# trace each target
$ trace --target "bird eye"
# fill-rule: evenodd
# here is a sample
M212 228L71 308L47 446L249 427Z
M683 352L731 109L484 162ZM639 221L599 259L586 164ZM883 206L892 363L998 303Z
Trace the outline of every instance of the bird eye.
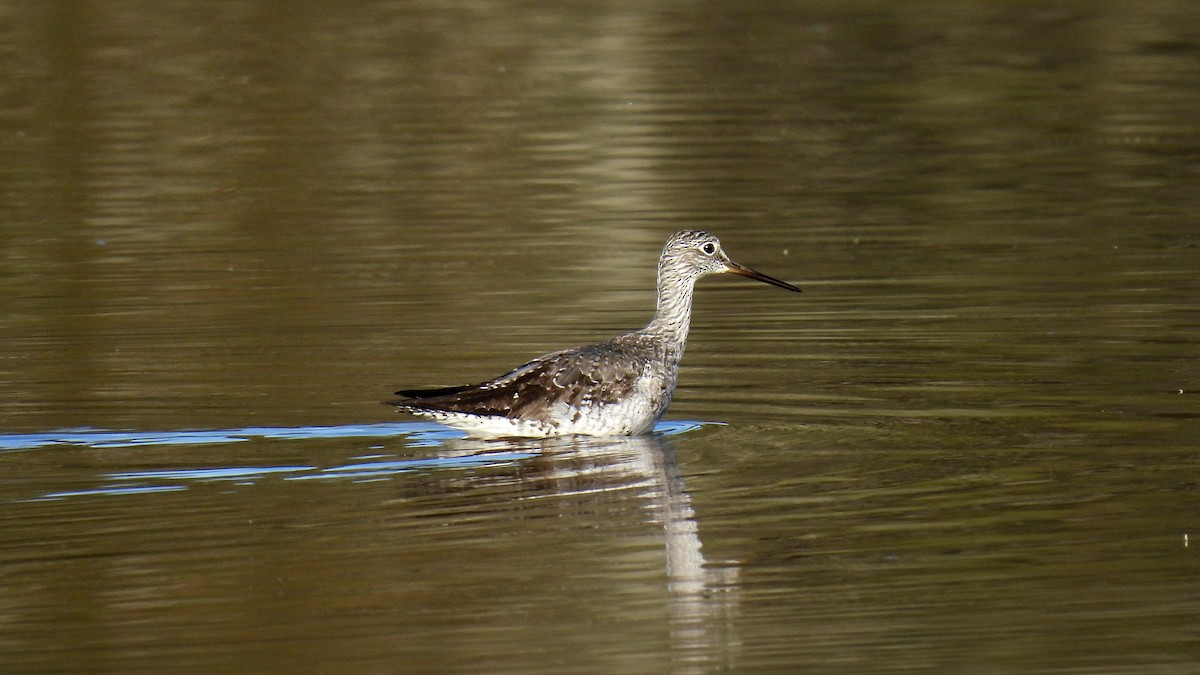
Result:
M706 254L711 255L715 253L715 248L714 244L710 243L705 243L702 247L702 251Z

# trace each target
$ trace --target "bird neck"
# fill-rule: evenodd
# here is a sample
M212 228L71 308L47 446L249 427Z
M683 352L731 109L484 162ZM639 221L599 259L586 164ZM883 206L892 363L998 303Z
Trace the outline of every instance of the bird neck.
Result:
M660 266L658 278L658 294L656 311L653 319L647 327L646 332L662 338L670 350L681 356L685 347L690 323L692 299L696 277L682 274L665 266Z

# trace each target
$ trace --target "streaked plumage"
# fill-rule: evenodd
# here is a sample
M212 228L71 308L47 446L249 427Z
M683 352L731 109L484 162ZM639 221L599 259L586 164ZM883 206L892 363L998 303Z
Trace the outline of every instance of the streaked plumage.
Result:
M575 434L603 436L647 433L667 410L673 394L688 333L695 280L703 276L718 273L734 273L798 292L796 287L737 264L728 258L716 237L703 231L681 231L669 238L660 257L658 268L658 298L655 316L645 328L597 344L549 353L525 364L504 375L479 384L435 389L402 390L395 393L402 398L386 401L403 412L424 416L481 437L544 437Z

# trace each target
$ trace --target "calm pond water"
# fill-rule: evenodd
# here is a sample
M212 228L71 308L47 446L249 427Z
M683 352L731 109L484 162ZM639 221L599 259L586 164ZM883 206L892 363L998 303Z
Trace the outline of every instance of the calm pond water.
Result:
M0 2L0 337L0 655L6 672L425 672L454 673L951 672L1194 673L1200 646L1200 3L1186 2L864 2L671 2L115 3ZM736 278L701 281L677 402L650 438L478 443L378 405L394 388L458 384L493 376L537 354L642 326L653 308L654 259L670 232L697 226L717 233L734 259L803 287L799 296Z

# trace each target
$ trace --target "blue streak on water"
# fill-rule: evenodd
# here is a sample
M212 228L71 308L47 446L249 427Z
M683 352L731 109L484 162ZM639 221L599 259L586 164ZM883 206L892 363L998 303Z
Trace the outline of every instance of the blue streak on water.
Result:
M175 470L126 471L103 474L99 479L119 484L89 489L49 492L33 501L98 496L111 496L180 491L196 484L226 482L246 485L271 475L281 476L285 480L380 480L403 473L426 471L509 466L537 456L539 451L524 444L506 450L496 449L465 454L438 455L398 460L387 454L363 454L355 462L325 468L303 465L191 468ZM437 424L418 422L306 427L251 427L223 430L191 430L156 432L103 430L86 428L24 434L0 434L0 451L31 450L55 446L84 447L103 449L157 446L221 444L261 439L294 440L340 438L405 438L405 447L438 447L465 436L462 432ZM676 436L716 423L689 421L659 422L654 434Z
M0 451L29 450L47 446L62 445L101 448L178 445L201 445L243 442L255 439L272 439L289 440L323 438L374 438L407 437L409 447L427 447L444 445L447 441L466 437L462 432L434 423L410 422L331 426L285 427L250 427L222 430L140 431L121 431L85 428L22 434L0 434ZM706 426L720 423L688 421L665 421L655 426L655 433L666 436L675 436Z
M71 497L94 496L111 496L179 491L186 490L187 486L177 485L167 485L165 486L117 486L106 488L101 488L48 493L33 501L37 501L63 499Z
M87 428L23 434L0 434L0 450L26 450L55 445L66 445L99 448L111 448L153 445L195 445L243 442L254 439L368 438L395 437L412 437L414 446L437 445L464 435L440 425L428 423L381 423L358 425L296 427L251 427L223 430L190 430L157 432L135 431L119 431Z
M106 474L104 478L121 481L128 480L142 480L157 479L180 480L212 481L223 480L241 480L249 478L257 478L268 474L285 473L296 473L314 470L318 467L304 466L275 466L271 467L240 467L197 469L163 470L139 472L126 472Z
M725 426L724 422L693 421L683 420L675 420L671 421L661 421L656 424L654 428L654 433L658 435L667 436L675 436L699 429L705 426Z

